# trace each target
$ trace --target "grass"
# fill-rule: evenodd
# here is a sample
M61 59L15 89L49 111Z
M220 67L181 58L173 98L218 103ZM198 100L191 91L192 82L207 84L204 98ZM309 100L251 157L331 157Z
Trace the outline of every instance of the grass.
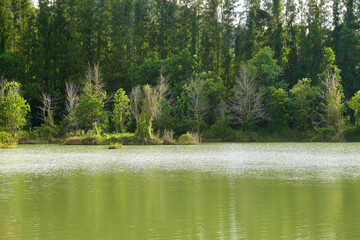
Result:
M16 145L10 145L0 144L0 149L15 149L16 147Z
M76 136L72 137L69 137L65 139L64 144L67 145L99 145L101 144L101 140L100 137L96 136Z
M112 144L114 145L109 145L108 149L121 149L123 145L121 144Z
M24 138L20 138L18 142L18 144L46 144L50 141L39 139Z
M64 144L67 145L106 145L119 144L130 145L137 144L137 143L134 137L134 134L130 133L117 133L115 134L93 135L74 136L68 137L64 140Z

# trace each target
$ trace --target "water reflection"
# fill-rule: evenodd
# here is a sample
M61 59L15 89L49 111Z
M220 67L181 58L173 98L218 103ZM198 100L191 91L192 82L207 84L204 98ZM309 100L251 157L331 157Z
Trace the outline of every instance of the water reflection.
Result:
M184 154L178 157L182 148L146 148L146 156L136 147L120 152L107 151L101 148L69 148L65 151L56 146L42 147L48 152L46 161L40 153L27 146L14 152L0 152L0 239L99 239L288 239L302 238L321 239L355 239L360 237L360 193L359 189L360 181L354 172L345 172L351 166L358 168L352 159L357 157L343 150L345 147L331 147L327 151L339 151L339 161L332 155L321 156L321 151L299 145L303 151L309 148L307 153L301 159L296 156L301 152L292 145L294 158L285 148L277 149L264 145L263 152L259 153L261 145L238 146L239 145L214 145L216 150L208 150L207 146L184 148ZM269 159L273 155L277 155L284 165L276 164L276 160ZM328 160L327 169L318 162ZM311 156L311 151L319 153ZM358 153L354 146L353 153Z

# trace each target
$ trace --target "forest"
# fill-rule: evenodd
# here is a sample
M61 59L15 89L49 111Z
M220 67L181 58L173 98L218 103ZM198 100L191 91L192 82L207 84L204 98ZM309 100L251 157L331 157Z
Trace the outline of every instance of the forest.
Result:
M180 136L184 134L209 141L360 141L360 0L243 0L54 0L40 0L35 4L30 0L0 0L0 132L0 139L55 139L86 136L105 136L109 139L119 136L130 136L148 143Z

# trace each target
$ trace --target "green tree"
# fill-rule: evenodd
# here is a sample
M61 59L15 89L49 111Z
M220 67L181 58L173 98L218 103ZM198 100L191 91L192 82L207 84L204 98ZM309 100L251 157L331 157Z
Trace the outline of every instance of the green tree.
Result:
M207 71L213 71L218 72L221 65L221 40L220 36L221 30L220 32L219 12L220 0L211 0L204 3L203 10L202 21L203 19L203 26L201 30L201 39L202 45L200 51L200 57L201 61L204 65Z
M305 78L298 81L298 83L293 86L290 90L290 94L292 105L292 110L291 114L292 122L293 127L300 130L309 130L313 129L315 125L318 120L318 103L319 101L317 97L317 89L311 85L311 79Z
M0 54L2 54L6 51L8 40L10 36L11 32L11 17L10 4L10 0L0 0Z
M332 33L332 45L333 49L337 55L340 35L339 33L341 29L340 24L340 15L341 11L340 0L334 0L333 3L333 12L332 10L333 16L333 23L334 29Z
M266 108L266 115L269 119L269 122L271 130L282 130L288 127L290 125L288 125L290 118L289 111L288 111L290 100L289 95L287 91L281 88L270 87L266 90L265 97L267 104L265 110Z
M234 30L234 22L236 17L235 12L236 4L234 0L226 0L223 2L222 13L222 32L221 36L222 36L221 42L222 56L222 60L221 67L222 65L221 74L222 78L226 86L230 86L233 84L231 80L232 80L232 70L231 66L233 58L232 43L232 38Z
M336 75L336 78L341 79L340 74L340 70L335 64L335 55L332 49L328 47L325 47L323 50L323 55L322 60L320 64L320 68L319 68L321 73L319 75L320 81L324 79L327 72L328 72L332 73Z
M196 54L198 49L199 33L199 18L200 20L199 12L199 8L200 2L195 0L182 0L177 12L178 16L176 23L176 29L175 35L176 33L175 46L175 51L181 50L186 48L190 51L192 55Z
M154 86L155 86L159 77L162 65L164 65L164 61L160 59L160 57L159 53L155 52L151 52L148 58L144 59L144 62L138 66L135 73L134 80L132 84L135 86L139 84L142 85L148 84Z
M5 87L0 97L0 115L1 119L0 120L6 131L12 134L13 138L15 136L16 132L22 128L26 123L26 116L30 111L30 107L27 103L25 99L20 95L20 89L21 85L16 82L10 82L5 85Z
M256 76L256 80L260 86L274 86L280 83L279 77L280 77L283 71L281 67L277 64L277 60L273 58L273 53L270 48L271 47L265 47L261 49L260 49L256 56L250 60L249 61L249 70L253 72Z
M177 31L176 26L176 22L178 19L178 6L174 0L166 0L168 1L160 0L154 0L153 11L154 15L152 23L153 28L153 34L156 40L156 46L155 48L159 53L162 59L168 58L175 53L175 49L177 48L176 43L176 33Z
M225 109L222 109L226 106L225 102L227 99L227 90L221 78L216 75L215 72L210 71L206 73L204 72L199 75L204 81L204 96L207 100L208 105L206 115L206 122L209 126L216 123L218 121Z
M326 5L324 0L316 1L318 0L309 0L307 3L308 13L307 11L306 25L303 29L305 35L302 36L302 40L303 42L302 46L303 50L302 55L302 64L304 64L304 69L305 73L304 76L309 76L312 80L317 80L317 75L321 72L319 69L322 57L323 56L322 51L324 44L323 40L325 37L326 31L323 27L326 21L327 16L330 14L326 12L325 4Z
M183 86L187 83L187 79L190 79L194 75L203 72L203 67L198 61L197 56L192 55L188 49L183 49L182 51L163 62L165 68L164 70L167 77L171 86L173 92L175 96L179 96L183 90Z
M345 16L345 23L347 27L351 29L355 29L357 26L357 22L358 16L356 12L356 0L346 0L345 1L344 0L346 9Z
M25 65L23 56L19 53L12 52L8 52L1 55L0 56L0 72L8 79L17 79L21 81L24 78L25 74Z
M348 104L349 108L353 110L354 111L354 115L357 129L359 127L360 119L360 91L358 91L351 99L347 104Z
M300 78L299 74L298 51L298 32L299 34L298 27L296 23L297 12L296 9L296 5L295 1L291 0L287 0L286 3L286 13L285 11L286 26L284 30L285 41L285 45L284 50L282 54L285 59L283 60L284 64L284 76L285 82L292 86L296 84L298 79Z
M98 65L95 65L94 68L89 68L84 85L82 92L79 97L77 106L75 112L76 119L78 123L80 128L85 130L89 130L93 128L95 124L102 129L107 128L108 122L107 114L104 109L105 102L106 98L106 93L103 89L103 83L100 74Z
M135 64L141 64L142 62L145 58L149 49L149 38L148 40L149 35L150 23L151 19L150 17L148 0L135 0L134 11L134 44Z
M260 1L258 0L247 0L246 2L246 6L247 16L245 30L243 37L243 55L242 53L244 60L242 61L251 59L254 55L254 54L258 49L259 44L258 41L259 34L261 27L261 20L263 15L263 11L260 10Z
M117 131L122 133L126 132L126 123L128 120L130 116L130 101L124 90L121 87L116 93L114 97L114 102L115 102L114 106L113 115L113 120L116 130Z
M125 0L121 1L115 0L110 0L111 6L109 10L110 16L110 39L111 37L110 46L111 46L110 55L111 60L109 63L112 74L109 78L109 87L115 91L121 87L127 90L131 90L132 84L130 81L134 71L133 67L134 37L134 12L135 0Z
M25 51L25 44L27 40L25 36L28 27L29 19L33 13L34 9L33 6L33 2L30 0L11 0L11 8L13 24L13 29L11 37L12 43L12 51L16 52L18 51L22 53Z
M359 69L360 65L360 39L354 30L350 29L346 26L343 26L339 34L341 36L339 37L338 50L336 56L336 62L341 70L341 76L343 80L343 83L346 96L349 98L360 88L360 81L359 83L360 73Z
M272 14L271 29L270 29L272 36L272 41L271 39L272 45L273 50L274 48L274 57L280 64L282 60L283 36L283 32L282 13L283 8L282 4L282 0L273 0L271 8Z

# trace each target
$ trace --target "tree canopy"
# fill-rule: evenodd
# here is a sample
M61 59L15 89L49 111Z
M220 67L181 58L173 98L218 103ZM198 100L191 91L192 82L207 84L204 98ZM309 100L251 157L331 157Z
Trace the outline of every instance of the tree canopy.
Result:
M154 0L40 0L35 8L32 0L0 0L0 75L10 81L6 91L11 92L21 88L22 95L27 101L20 104L26 113L33 109L28 119L28 127L39 127L44 122L38 118L41 95L45 93L53 99L54 123L59 125L65 116L67 129L88 131L95 126L110 130L125 131L125 123L129 115L126 109L135 107L135 105L128 106L127 96L136 90L141 99L137 104L143 115L142 120L153 122L155 128L162 129L171 127L178 134L191 130L202 131L222 121L227 123L228 127L246 129L250 126L257 126L275 131L279 124L285 129L315 129L329 125L336 125L336 129L346 122L354 123L358 118L356 98L345 106L342 101L350 100L360 89L360 24L359 13L360 5L359 1L335 0L328 2L321 0L296 1L292 0L250 0L240 1L228 0L192 1ZM169 92L162 100L155 97L161 74L166 79ZM161 114L155 118L152 109L145 110L154 99ZM343 118L348 113L350 121L331 119L325 125L324 118ZM331 107L337 108L332 114L316 106ZM152 127L151 123L140 126L145 127L150 137ZM2 128L5 128L5 113L4 109L1 114ZM130 122L128 131L135 131L135 125ZM26 124L21 119L16 128L20 128ZM131 118L136 121L133 113Z

